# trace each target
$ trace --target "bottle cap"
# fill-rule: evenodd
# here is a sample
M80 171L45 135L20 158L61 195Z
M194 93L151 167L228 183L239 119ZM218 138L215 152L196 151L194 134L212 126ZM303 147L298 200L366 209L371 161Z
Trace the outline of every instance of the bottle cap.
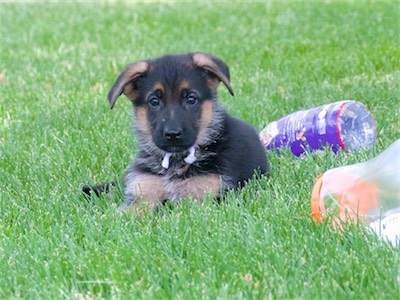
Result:
M377 209L377 190L375 185L370 184L359 177L349 174L341 174L335 177L331 176L328 178L332 186L333 183L335 187L345 187L347 184L347 188L340 189L338 188L334 191L321 195L323 185L327 183L323 173L315 178L315 183L311 197L311 215L315 220L320 221L326 216L327 208L326 200L333 199L335 200L334 221L338 221L338 226L342 222L352 221L356 223L360 219L367 215L371 209ZM350 187L347 183L351 183Z

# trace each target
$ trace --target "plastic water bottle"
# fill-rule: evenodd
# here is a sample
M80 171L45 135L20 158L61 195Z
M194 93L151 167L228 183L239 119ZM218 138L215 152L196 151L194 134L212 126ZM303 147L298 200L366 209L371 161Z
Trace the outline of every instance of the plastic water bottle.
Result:
M388 240L394 245L400 245L400 139L391 145L382 153L369 161L332 169L317 177L315 185L312 192L311 205L311 216L318 220L331 217L335 224L339 226L344 222L362 223L368 225L370 230L374 232L380 237Z
M266 149L270 150L275 149L279 152L279 147L289 147L294 155L299 156L303 154L308 150L312 151L322 149L328 145L335 153L342 149L346 151L365 149L371 149L376 141L376 127L373 117L364 104L353 100L345 100L295 112L285 116L271 123L260 132L260 139Z

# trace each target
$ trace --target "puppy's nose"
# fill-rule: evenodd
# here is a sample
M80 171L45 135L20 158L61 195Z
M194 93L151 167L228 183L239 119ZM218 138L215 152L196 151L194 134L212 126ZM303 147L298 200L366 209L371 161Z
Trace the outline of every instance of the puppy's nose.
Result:
M167 140L172 141L176 141L181 139L182 137L182 129L178 128L165 128L164 131L164 136Z

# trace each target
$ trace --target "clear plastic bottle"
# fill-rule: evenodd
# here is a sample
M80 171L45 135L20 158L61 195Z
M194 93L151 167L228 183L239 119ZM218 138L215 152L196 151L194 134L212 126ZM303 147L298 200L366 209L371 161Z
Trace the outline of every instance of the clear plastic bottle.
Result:
M342 142L342 147L344 150L361 149L372 149L376 139L376 129L374 121L370 112L362 103L355 101L347 101L342 106L337 115L337 125L339 138Z
M335 223L340 226L341 222L362 222L370 226L370 229L383 238L387 239L395 245L400 244L400 139L392 144L383 152L374 158L368 161L347 166L331 169L316 178L316 182L312 194L311 205L312 211L311 215L318 221L326 217L332 217Z
M371 149L375 143L376 137L376 128L374 120L371 114L365 105L357 101L351 100L344 100L295 112L278 119L267 126L260 132L260 138L266 149L270 150L282 147L289 147L294 155L299 156L309 150L321 150L328 144L335 153L340 149L346 151L350 150Z

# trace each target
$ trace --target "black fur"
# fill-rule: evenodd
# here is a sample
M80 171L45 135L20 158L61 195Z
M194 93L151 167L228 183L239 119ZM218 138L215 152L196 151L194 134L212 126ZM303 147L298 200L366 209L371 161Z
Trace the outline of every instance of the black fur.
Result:
M88 199L89 198L94 194L98 197L102 194L105 193L109 193L112 186L113 187L116 185L115 182L109 182L111 183L100 184L102 185L92 186L86 185L82 187L82 191L85 195Z
M208 54L200 53L192 53L187 55L166 56L129 65L119 77L109 93L110 106L113 107L118 97L123 93L133 102L135 127L139 142L139 151L133 163L127 170L124 177L126 199L123 209L127 208L133 202L151 202L153 207L167 199L172 201L190 197L202 199L207 193L207 186L201 186L209 181L212 186L218 179L219 185L218 192L214 185L211 193L218 198L220 192L229 189L235 190L241 186L256 173L261 174L268 174L269 167L265 151L255 130L245 122L229 116L218 104L216 90L221 80L233 96L228 67L223 61ZM102 192L108 192L110 185L92 187L85 187L84 192L89 195L93 191L97 196ZM196 160L192 163L184 162L193 146ZM168 167L162 166L162 162L168 152L170 156ZM200 191L196 188L199 184Z

